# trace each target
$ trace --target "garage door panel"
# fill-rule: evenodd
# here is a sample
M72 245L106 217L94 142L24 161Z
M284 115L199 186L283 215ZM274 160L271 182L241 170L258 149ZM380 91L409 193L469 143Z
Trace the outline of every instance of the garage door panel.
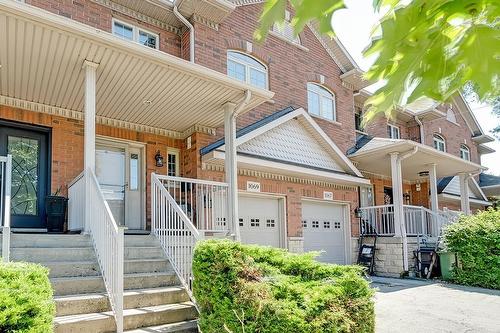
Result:
M241 239L243 243L250 244L264 245L276 247L280 247L280 229L279 210L280 208L279 199L274 198L239 196L239 212L240 216L239 221Z
M304 249L306 251L324 251L318 258L318 261L342 264L345 264L345 235L344 206L339 204L323 202L303 201L302 206Z

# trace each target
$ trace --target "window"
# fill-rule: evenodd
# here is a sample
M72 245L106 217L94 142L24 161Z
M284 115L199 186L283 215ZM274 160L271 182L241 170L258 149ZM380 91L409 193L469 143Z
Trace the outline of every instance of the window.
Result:
M278 35L291 42L296 44L300 44L300 38L296 35L294 34L294 30L291 24L291 17L290 12L286 11L285 12L285 21L279 24L275 23L273 26L272 31Z
M337 221L335 221L334 224L334 228L337 229L341 229L341 222Z
M172 151L167 153L167 175L170 176L178 176L179 174L179 152L177 151Z
M324 229L330 229L330 222L328 221L324 221L323 224Z
M312 83L307 83L308 105L308 110L310 114L322 117L329 120L336 121L335 98L334 94L322 87L316 84Z
M250 226L253 227L259 227L260 225L260 219L256 218L252 218L251 220L250 218Z
M355 107L355 130L360 132L364 132L364 129L362 125L363 116L362 113L362 109L357 107Z
M440 151L445 152L446 150L445 141L443 137L437 134L434 134L433 139L434 148Z
M452 108L451 107L447 109L446 118L449 121L456 124L457 123L455 114Z
M464 144L463 143L460 147L460 157L465 160L470 161L470 151L469 147Z
M312 221L312 228L319 228L319 221Z
M120 21L113 19L113 34L123 39L133 41L154 49L158 49L158 35L147 31L132 25L124 23Z
M307 228L307 220L303 220L302 222L302 226L303 228Z
M387 126L388 134L389 138L394 139L399 139L401 138L400 133L400 131L399 127L394 125L388 124Z
M228 57L227 64L227 75L238 80L263 89L267 89L268 85L267 68L263 64L251 57L242 53L233 51L228 51L227 56Z
M275 227L275 220L273 219L267 219L266 223L266 227L273 228Z

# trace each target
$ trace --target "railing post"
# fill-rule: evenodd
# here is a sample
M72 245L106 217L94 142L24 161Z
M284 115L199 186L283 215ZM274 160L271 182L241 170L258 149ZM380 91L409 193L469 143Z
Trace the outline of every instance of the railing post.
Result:
M123 321L123 315L124 301L123 297L124 283L124 230L127 228L119 226L118 231L117 245L116 254L118 259L116 263L116 272L117 270L116 284L117 288L116 293L116 319L117 333L122 333L124 328Z
M4 262L9 262L10 258L10 232L11 202L11 183L12 161L12 156L7 154L7 160L5 166L5 170L4 177L5 181L4 210L4 216L3 221L4 223L2 231L2 256Z

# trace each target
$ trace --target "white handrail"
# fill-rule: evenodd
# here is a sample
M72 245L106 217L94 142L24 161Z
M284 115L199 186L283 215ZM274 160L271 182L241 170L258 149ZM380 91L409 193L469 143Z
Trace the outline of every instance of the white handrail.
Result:
M88 229L91 236L108 295L115 318L117 331L119 333L123 333L123 292L124 270L124 231L127 227L118 226L103 195L96 177L92 169L87 169L85 176L90 196L85 199L90 200L91 211L86 213L90 214Z
M151 173L151 220L152 232L158 239L166 255L170 261L182 284L183 284L191 298L193 298L192 289L192 260L196 243L203 238L200 233L195 227L187 215L174 199L156 174Z
M6 156L0 156L0 178L2 181L0 184L0 225L2 225L2 257L4 262L9 262L10 258L10 231L11 223L10 225L11 211L11 185L12 163L12 158L11 154Z

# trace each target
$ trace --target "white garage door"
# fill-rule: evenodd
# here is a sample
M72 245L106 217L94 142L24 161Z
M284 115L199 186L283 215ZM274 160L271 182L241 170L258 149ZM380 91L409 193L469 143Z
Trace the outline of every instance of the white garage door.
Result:
M318 258L319 261L331 263L346 264L345 255L345 233L344 206L339 204L331 203L308 201L302 201L302 219L304 243L304 251L324 251Z
M256 244L276 247L280 247L281 230L280 215L280 200L275 198L245 196L239 195L239 222L241 238L242 242L248 244Z

